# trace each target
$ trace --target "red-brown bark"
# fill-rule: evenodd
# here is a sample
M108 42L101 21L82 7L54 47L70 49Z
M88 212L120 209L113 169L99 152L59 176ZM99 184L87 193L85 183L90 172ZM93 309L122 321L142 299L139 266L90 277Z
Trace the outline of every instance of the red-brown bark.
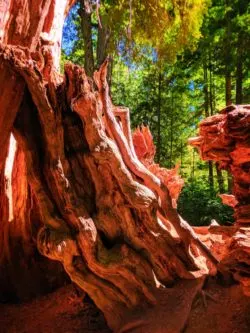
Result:
M0 168L1 182L0 186L1 196L0 229L1 269L0 276L2 288L1 298L5 300L10 297L16 299L25 299L50 289L58 285L55 278L61 269L58 265L42 258L38 253L35 239L40 220L36 205L35 199L31 194L31 190L28 184L26 162L24 153L18 146L16 155L12 154L11 145L9 153L15 160L14 167L6 165L7 150L9 145L10 136L17 113L22 108L21 104L24 99L26 82L17 72L13 71L14 64L9 62L1 52L0 62L1 73L0 78L0 131L1 135L0 150ZM55 18L61 27L63 23L63 15L66 14L72 1L61 3L60 12L60 23L55 15L54 7L58 6L59 1L50 0L40 1L20 0L1 1L0 16L0 43L1 51L5 49L10 54L15 47L19 46L23 47L24 52L31 52L39 68L44 60L42 54L46 55L46 48L53 54L53 48L60 42L61 32L53 36L49 42L44 40L44 33L51 34L53 30ZM55 274L49 277L44 273L50 265ZM58 58L54 55L52 62L58 62Z
M222 113L206 118L200 125L200 136L189 140L191 144L198 147L203 160L212 160L218 162L220 168L226 169L233 175L234 183L233 193L238 202L235 206L235 215L236 223L241 224L246 224L250 223L250 194L249 190L250 182L249 170L250 156L250 145L249 141L250 135L250 106L234 106L232 105L222 110Z
M228 170L233 176L234 181L233 190L233 195L222 194L221 197L223 202L233 207L235 212L236 228L235 233L232 237L227 256L223 260L223 265L233 273L234 277L242 283L245 293L250 295L250 230L249 226L250 222L250 143L250 105L231 105L223 109L221 113L207 118L200 123L200 136L190 140L191 144L199 149L202 159L207 160L212 160L218 162L220 168Z

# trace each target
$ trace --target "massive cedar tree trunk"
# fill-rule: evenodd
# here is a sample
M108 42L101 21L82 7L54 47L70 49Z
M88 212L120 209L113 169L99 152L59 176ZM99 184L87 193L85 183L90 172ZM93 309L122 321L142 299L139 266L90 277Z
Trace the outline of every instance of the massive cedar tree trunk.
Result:
M35 296L42 279L48 274L47 280L66 279L54 261L44 261L37 250L45 257L60 262L70 279L87 292L104 314L110 327L115 330L119 328L125 314L137 308L151 306L157 303L158 288L171 284L178 278L195 279L216 272L217 261L205 245L201 242L192 229L176 212L176 202L182 183L174 171L166 170L153 163L155 150L149 130L143 127L135 132L133 138L130 130L129 111L125 108L115 107L112 103L106 78L107 72L107 61L94 75L93 79L86 76L84 69L69 63L65 67L64 77L57 72L59 60L63 19L73 1L45 0L41 1L21 0L6 0L1 14L0 77L0 130L1 134L0 165L0 203L0 254L2 288L9 287L15 295L17 285L20 289L19 300L25 298L26 286L15 283L15 277L23 276L23 280L34 284L33 292ZM8 286L11 279L13 286ZM48 271L54 272L51 276Z

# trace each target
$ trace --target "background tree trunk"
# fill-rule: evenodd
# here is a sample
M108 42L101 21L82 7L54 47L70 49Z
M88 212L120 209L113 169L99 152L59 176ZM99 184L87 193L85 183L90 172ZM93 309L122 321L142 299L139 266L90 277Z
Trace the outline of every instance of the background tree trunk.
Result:
M157 162L160 163L161 157L161 103L162 85L162 77L161 68L159 68L158 79L158 85L157 104Z
M107 78L109 86L111 87L112 78L112 74L113 58L108 53L110 40L111 38L111 31L109 27L107 25L103 17L100 14L98 28L97 46L96 53L97 63L96 68L99 69L100 67L107 58L109 55L109 62Z
M206 53L205 55L203 67L204 85L203 92L204 90L204 105L205 117L209 117L209 98L208 79L207 58ZM210 188L210 192L213 193L214 191L214 186L213 167L213 161L208 161L208 180Z
M225 16L226 22L225 39L224 52L225 62L224 60L225 66L225 101L227 106L231 104L232 104L231 85L231 69L232 53L231 42L232 34L232 30L231 23L232 25L231 18L231 12L230 1L226 0L227 10Z
M222 173L222 171L219 166L218 163L215 163L216 170L218 183L219 189L219 193L223 193L225 192L224 185L224 181Z
M93 50L92 31L92 24L91 20L92 14L91 8L88 0L81 0L80 5L80 11L82 31L84 43L84 66L87 75L92 77L93 75L95 66L94 65L94 54Z
M231 44L232 33L231 30L231 9L226 11L228 12L225 14L226 19L226 24L225 49L224 48L225 56L225 100L226 106L228 106L232 104L232 99L231 84L232 86L231 77L231 64L232 56L231 51L232 53ZM227 187L228 193L232 193L233 184L233 180L232 176L228 171L227 176ZM230 2L227 0L226 3L228 8L230 8Z
M206 117L211 116L214 114L214 106L215 96L213 93L213 71L210 50L209 52L209 95L210 114L209 113L209 112L206 112ZM217 176L217 180L219 188L219 193L224 193L224 182L223 175L218 163L215 163L216 174ZM211 183L210 187L213 194L214 189L213 172L213 161L208 161L209 165L210 185ZM208 107L205 108L208 109Z
M238 37L237 50L236 69L236 104L242 104L243 98L243 90L242 92L243 86L243 56L242 37L242 33L240 32Z
M101 68L100 67L106 59L108 55L108 49L111 33L110 29L106 24L103 19L101 15L100 17L100 21L98 25L98 30L97 47L97 51L96 49L97 55L97 68Z

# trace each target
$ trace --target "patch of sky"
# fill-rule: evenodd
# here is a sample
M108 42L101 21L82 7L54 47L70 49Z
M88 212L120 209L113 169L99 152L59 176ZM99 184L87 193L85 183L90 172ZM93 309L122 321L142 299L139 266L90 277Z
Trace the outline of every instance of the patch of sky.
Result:
M196 107L193 105L189 105L188 108L190 112L195 112L196 111Z
M175 78L173 78L169 84L170 87L174 87L177 86L177 79Z
M204 87L205 86L201 83L198 83L197 85L197 89L202 90Z
M134 71L138 69L144 65L139 65L133 58L133 56L134 50L136 46L134 42L130 42L130 46L125 39L123 39L119 41L117 50L120 58L125 65L132 71ZM140 58L142 57L147 60L153 62L151 63L156 63L158 59L158 55L156 50L153 48L148 46L144 46L136 50L137 55L135 56Z
M189 89L193 91L195 89L195 85L193 81L190 81L188 85L188 89Z
M77 13L79 9L79 3L78 3L72 7L68 15L65 20L63 28L62 44L62 48L66 55L69 55L72 51L78 39L78 35L76 23L76 19Z

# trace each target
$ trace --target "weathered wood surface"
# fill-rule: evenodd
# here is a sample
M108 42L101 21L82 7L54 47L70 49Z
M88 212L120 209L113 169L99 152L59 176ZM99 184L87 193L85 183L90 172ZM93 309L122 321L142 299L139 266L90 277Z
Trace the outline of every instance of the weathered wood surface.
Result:
M222 263L224 267L231 271L235 279L239 280L242 284L245 293L250 295L250 105L230 105L221 111L221 113L207 118L200 123L199 136L195 138L190 139L190 144L198 148L202 159L215 161L219 163L220 168L228 170L233 175L233 195L224 194L220 195L224 203L233 207L235 212L236 230L230 241L230 245L228 249L228 255L224 258Z

